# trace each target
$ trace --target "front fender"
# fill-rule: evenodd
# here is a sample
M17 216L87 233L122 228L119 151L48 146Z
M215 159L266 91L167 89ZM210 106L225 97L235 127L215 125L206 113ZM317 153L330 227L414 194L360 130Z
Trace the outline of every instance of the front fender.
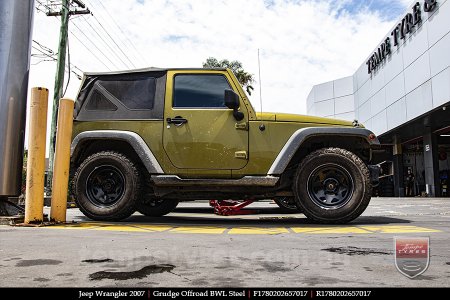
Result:
M367 141L370 146L380 145L379 141L373 133L369 130L364 128L344 127L310 127L297 130L286 143L285 145L278 155L268 172L268 175L281 175L285 170L289 163L303 143L310 137L321 136L339 136L360 137Z

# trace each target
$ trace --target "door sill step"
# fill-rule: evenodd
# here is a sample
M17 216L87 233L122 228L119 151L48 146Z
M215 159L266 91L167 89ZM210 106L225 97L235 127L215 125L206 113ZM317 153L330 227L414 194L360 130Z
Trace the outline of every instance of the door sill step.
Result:
M183 179L175 175L155 175L150 177L156 186L201 186L205 185L210 186L255 186L272 187L276 185L279 180L279 177L269 176L246 176L242 178L238 179Z

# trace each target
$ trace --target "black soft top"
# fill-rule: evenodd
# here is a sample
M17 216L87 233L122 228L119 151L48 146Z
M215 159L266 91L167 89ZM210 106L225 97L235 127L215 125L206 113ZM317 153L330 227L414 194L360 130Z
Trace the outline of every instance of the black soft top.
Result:
M172 70L205 70L226 71L225 68L156 68L155 67L138 69L107 72L84 72L84 79L76 100L74 114L75 119L81 121L103 120L158 119L163 119L163 112L167 71Z
M115 75L126 74L135 73L156 72L165 72L175 70L205 70L214 71L212 70L219 71L225 71L228 69L224 68L167 68L149 67L151 68L146 68L127 70L114 71L106 72L85 72L84 75L87 76L96 76Z

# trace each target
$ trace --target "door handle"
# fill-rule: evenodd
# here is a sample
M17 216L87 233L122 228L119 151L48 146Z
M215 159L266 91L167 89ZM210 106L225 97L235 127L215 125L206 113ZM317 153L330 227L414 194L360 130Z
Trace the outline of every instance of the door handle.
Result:
M177 116L173 118L167 118L166 120L168 124L174 124L176 126L180 126L186 123L188 123L188 120L180 116Z

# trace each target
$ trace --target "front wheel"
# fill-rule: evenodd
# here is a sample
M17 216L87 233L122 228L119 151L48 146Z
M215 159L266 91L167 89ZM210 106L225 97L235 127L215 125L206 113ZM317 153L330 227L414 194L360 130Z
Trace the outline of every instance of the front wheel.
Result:
M361 159L356 155L348 150L337 148L325 148L316 151L308 155L301 163L296 174L293 187L297 204L308 218L318 223L339 224L350 222L362 214L370 202L372 191L372 186L370 181L369 170Z

